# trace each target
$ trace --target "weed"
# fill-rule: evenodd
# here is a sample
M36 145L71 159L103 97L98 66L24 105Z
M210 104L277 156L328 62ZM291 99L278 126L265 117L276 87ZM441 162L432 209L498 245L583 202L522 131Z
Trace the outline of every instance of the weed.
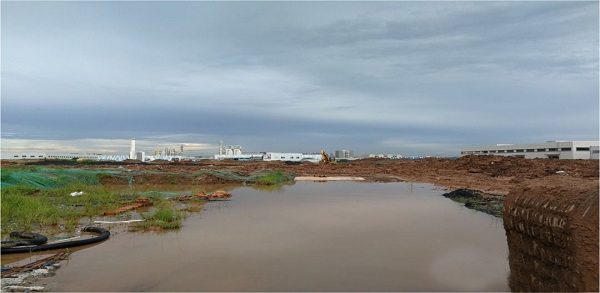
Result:
M175 210L168 201L164 201L158 204L157 204L155 209L151 212L146 214L141 214L145 221L136 223L132 225L130 229L135 231L140 230L167 230L176 229L181 227L182 220L185 216L184 212Z
M288 181L293 180L294 176L289 174L285 174L282 170L278 170L256 178L254 181L257 185L275 185L282 184Z
M73 184L68 187L47 189L39 189L30 187L16 186L2 188L1 193L2 198L1 213L2 234L16 230L23 231L42 227L46 229L52 226L63 226L68 229L76 226L81 218L97 216L106 210L116 208L126 195L121 195L109 191L99 186L88 186L81 184ZM73 191L83 191L81 196L70 196Z

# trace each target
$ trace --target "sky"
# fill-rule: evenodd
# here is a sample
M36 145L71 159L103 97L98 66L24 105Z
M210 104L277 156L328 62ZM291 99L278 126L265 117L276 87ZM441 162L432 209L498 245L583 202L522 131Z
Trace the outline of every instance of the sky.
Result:
M309 152L353 150L355 154L384 154L458 156L460 148L508 143L535 143L553 140L599 140L599 1L457 1L315 2L311 1L223 2L186 1L182 2L110 1L80 2L23 2L1 1L1 152L89 152L109 154L128 154L130 138L136 138L138 150L148 151L183 146L189 155L211 155L217 152L220 139L226 145L242 145L244 152Z

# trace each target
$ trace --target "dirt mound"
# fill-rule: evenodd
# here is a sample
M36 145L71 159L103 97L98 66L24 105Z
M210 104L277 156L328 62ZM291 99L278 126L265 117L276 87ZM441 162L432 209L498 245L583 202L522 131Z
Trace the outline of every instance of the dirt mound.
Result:
M547 177L528 181L514 188L507 197L504 204L504 226L506 231L509 249L509 261L511 272L509 283L512 291L560 291L579 292L583 291L598 292L598 263L599 223L598 180L588 180L566 176L554 175Z

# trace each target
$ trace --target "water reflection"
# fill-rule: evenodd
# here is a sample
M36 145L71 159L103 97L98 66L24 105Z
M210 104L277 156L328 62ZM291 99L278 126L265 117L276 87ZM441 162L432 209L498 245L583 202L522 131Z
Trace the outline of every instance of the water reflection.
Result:
M190 215L179 233L159 234L140 234L120 233L103 244L73 255L69 265L60 269L53 280L56 291L424 291L508 291L507 280L508 271L506 239L502 225L494 223L491 217L481 213L461 209L460 205L440 196L442 192L429 185L402 183L375 184L371 183L341 182L316 183L302 182L269 192L243 187L231 190L232 202L208 202L202 215Z

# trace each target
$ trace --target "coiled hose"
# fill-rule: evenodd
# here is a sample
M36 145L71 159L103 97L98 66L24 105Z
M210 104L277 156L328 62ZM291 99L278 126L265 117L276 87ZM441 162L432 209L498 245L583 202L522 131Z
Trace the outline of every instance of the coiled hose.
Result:
M99 234L97 237L89 238L88 239L74 240L64 242L47 244L40 244L35 246L15 247L6 247L2 246L1 250L1 254L25 253L30 252L45 251L49 250L80 246L85 245L91 244L103 241L110 237L110 232L107 230L99 227L87 226L82 229L82 232L90 232ZM46 243L47 238L41 234L25 232L20 233L26 233L33 234L41 236L46 239L42 243ZM32 240L22 240L28 243ZM2 241L3 244L10 241ZM36 245L34 244L25 244L28 245ZM42 240L39 238L38 242ZM12 235L14 232L10 234Z

